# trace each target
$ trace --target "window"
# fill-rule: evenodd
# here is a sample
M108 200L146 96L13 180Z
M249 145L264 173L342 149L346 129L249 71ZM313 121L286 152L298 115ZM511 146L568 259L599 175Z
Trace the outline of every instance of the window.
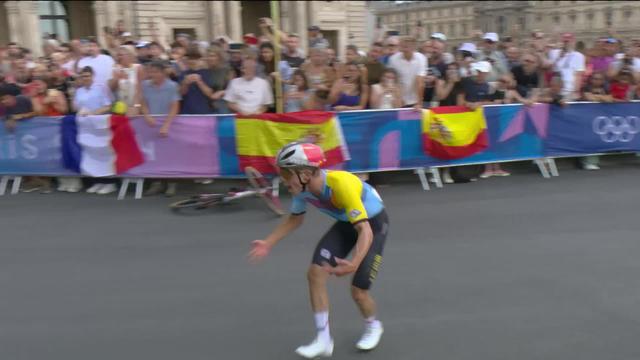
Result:
M61 1L38 1L38 11L40 20L39 23L40 31L43 36L51 35L55 35L58 40L65 42L69 40L69 29L67 12L65 7Z
M613 22L613 11L611 8L607 8L606 10L605 8L605 18L606 26L611 26Z
M625 18L629 19L630 18L631 18L633 14L633 10L630 8L626 8L628 9L624 9L624 14Z
M499 16L498 19L498 28L497 32L500 34L504 34L506 31L506 24L505 17L503 16Z
M522 17L519 18L519 23L518 21L519 26L519 30L522 31L526 29L526 18L522 16Z
M576 21L576 14L574 13L570 13L569 16L570 21L573 23L577 22Z
M560 16L558 15L554 15L553 18L553 20L555 24L559 24L560 22Z
M463 23L462 26L462 35L463 37L467 37L469 35L468 31L468 27L467 23Z
M588 20L592 21L594 18L594 13L591 11L589 11L586 15Z
M536 15L536 22L540 23L540 21L541 23L543 18L542 15Z
M449 36L454 37L458 36L457 35L455 30L456 30L455 24L450 24L449 27Z

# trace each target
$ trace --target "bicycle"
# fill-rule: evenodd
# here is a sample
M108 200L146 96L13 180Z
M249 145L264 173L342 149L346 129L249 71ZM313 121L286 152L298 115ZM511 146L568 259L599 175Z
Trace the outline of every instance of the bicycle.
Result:
M187 209L198 210L202 210L210 208L214 206L229 204L240 199L257 196L263 199L269 208L278 215L281 216L285 214L275 188L269 182L259 171L252 167L246 167L245 171L250 187L249 189L243 190L232 189L225 193L216 193L195 195L190 198L173 203L168 206L175 211Z

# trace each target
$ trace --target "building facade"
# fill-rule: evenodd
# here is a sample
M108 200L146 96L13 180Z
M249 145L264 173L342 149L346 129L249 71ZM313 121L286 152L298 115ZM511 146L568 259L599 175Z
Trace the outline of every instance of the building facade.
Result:
M127 30L135 37L150 41L154 36L164 45L170 44L176 33L189 33L199 40L210 41L221 35L225 35L236 41L240 41L245 33L259 34L258 18L271 16L269 1L0 1L0 47L10 41L14 41L39 53L44 33L56 33L61 40L90 36L97 36L101 42L104 27L114 27L117 21L122 20ZM348 43L366 48L368 42L366 1L279 1L281 30L297 33L302 39L301 44L306 44L308 25L318 25L334 49L341 55Z
M397 30L401 34L417 35L423 39L433 32L442 32L455 43L472 40L475 31L488 32L495 32L503 36L511 36L516 39L523 39L536 30L551 34L559 34L567 31L575 33L577 40L589 46L599 37L611 34L623 40L640 37L640 2L634 1L430 1L426 2L414 1L396 2L392 1L368 2L376 18L376 26L388 30Z

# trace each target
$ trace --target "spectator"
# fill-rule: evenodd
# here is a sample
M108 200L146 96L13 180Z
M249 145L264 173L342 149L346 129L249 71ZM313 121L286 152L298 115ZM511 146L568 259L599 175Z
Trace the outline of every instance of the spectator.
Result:
M491 64L487 61L479 61L472 64L472 76L463 80L464 96L464 100L463 104L470 109L473 110L484 105L492 104L496 100L487 80L491 71ZM509 176L509 173L501 169L500 164L486 164L484 172L479 176L482 178L487 178L491 176Z
M74 80L71 76L67 71L59 65L55 63L51 63L49 66L49 85L51 89L54 89L62 93L65 97L67 105L71 104L75 89L73 84Z
M229 46L229 56L230 54L229 63L231 68L234 72L234 77L242 77L242 71L241 69L243 61L243 51L245 51L245 45L240 43L231 43Z
M191 44L192 40L190 35L185 33L177 33L175 37L175 42L179 44L182 48L187 49L189 49Z
M398 37L396 36L392 36L385 40L385 53L381 61L385 66L388 66L390 57L395 54L398 53L399 45L400 42Z
M258 76L269 81L272 88L275 86L275 81L276 77L280 76L283 82L287 82L290 80L291 70L287 62L283 60L281 60L276 70L275 61L275 54L273 45L269 42L265 42L260 45L260 53L257 72Z
M318 47L329 48L330 46L329 42L325 39L320 31L320 27L313 25L308 28L308 33L309 49Z
M374 42L371 46L369 51L368 56L365 61L364 65L366 69L367 77L367 84L371 86L380 82L382 74L386 67L380 61L383 55L383 44L379 42Z
M612 97L612 101L619 102L625 102L631 100L633 91L633 73L629 70L623 70L618 73L615 77L611 83L610 88L610 92Z
M541 102L559 106L566 106L566 99L563 93L564 85L562 81L562 76L558 73L557 73L551 77L548 88L544 88L541 95L538 100Z
M81 70L89 66L93 71L93 77L92 84L107 88L109 80L110 80L113 74L114 60L109 56L100 53L100 48L95 38L91 38L85 45L87 55L78 61L77 65Z
M624 72L630 72L635 82L640 81L640 57L637 56L640 55L640 52L635 49L631 49L624 54L618 55L616 59L611 63L607 74L608 78L612 79L616 77L619 73Z
M370 104L372 109L389 109L400 108L403 104L401 91L396 70L389 68L382 70L381 80L380 82L371 86L371 97Z
M117 63L114 67L112 76L109 82L110 89L115 96L116 101L124 102L127 106L127 116L133 116L138 115L140 106L139 99L139 85L142 78L142 65L133 62L136 60L134 50L128 45L122 45L118 47L116 54Z
M223 99L225 90L234 73L225 61L223 49L217 46L211 46L207 52L207 64L211 75L212 83L212 89L214 92L211 97L212 99L213 112L221 114L229 112L226 103Z
M514 46L511 46L506 49L506 60L507 70L512 71L514 67L519 66L520 64L520 59L521 55L520 53L520 49Z
M323 100L327 99L332 85L335 78L335 73L334 69L327 65L327 49L323 48L311 48L309 62L304 64L302 69L309 83L309 86L314 93L319 99Z
M266 112L269 106L273 104L273 99L271 87L267 81L256 76L257 64L256 60L252 58L244 58L242 66L243 76L230 81L229 85L225 92L224 100L227 101L230 110L242 116L247 116L251 114L260 114Z
M438 51L438 54L442 59L445 64L449 64L455 61L454 57L451 53L445 52L446 47L447 37L442 33L435 33L431 34L432 46L433 49Z
M80 86L75 93L73 103L74 108L80 116L105 114L110 113L112 101L109 91L105 86L94 82L94 73L91 67L87 66L82 68L79 74ZM87 189L87 193L96 193L102 195L110 194L116 191L115 179L101 179L95 181L93 185Z
M530 105L537 101L537 95L539 95L539 90L542 86L542 78L541 76L538 57L531 53L527 53L522 56L521 64L514 66L511 70L512 75L515 82L515 89L518 95L518 101Z
M426 75L427 61L425 57L420 53L416 52L416 42L414 38L408 37L404 37L400 44L400 52L391 56L389 60L389 67L394 69L398 74L399 82L401 86L404 107L414 107L417 109L422 109L422 103L424 87L424 76Z
M286 93L284 97L285 105L285 112L294 112L306 110L310 107L308 103L312 100L312 93L308 86L306 78L302 70L297 70L293 73L292 80L292 84L287 86L288 91Z
M34 110L32 100L28 97L20 94L17 88L9 84L4 84L0 86L0 104L4 109L4 126L8 131L13 132L17 126L17 122L32 117L38 114Z
M584 55L574 50L575 37L570 33L566 33L561 36L563 44L561 49L554 49L549 52L549 60L553 65L553 69L561 74L564 87L563 91L565 98L570 100L579 98L580 94L582 74L585 70L585 59Z
M165 62L157 61L150 63L147 71L150 79L142 81L142 89L141 110L146 122L151 126L155 126L156 120L150 115L166 115L163 124L160 128L159 133L160 137L167 137L172 123L179 111L180 103L180 97L178 84L167 77ZM170 197L175 195L177 188L177 183L173 181L163 181L159 180L153 182L145 194L147 196L156 195L164 192L166 196Z
M472 43L464 43L458 48L458 52L459 72L460 76L464 78L471 76L471 64L475 61L475 57L477 54L477 50L476 46Z
M604 74L602 71L593 73L589 80L587 85L583 88L582 100L586 101L599 102L606 102L608 103L614 101L608 90L606 84L606 79Z
M170 77L173 81L177 81L184 71L186 71L188 67L185 60L184 56L187 50L177 43L171 44L170 62L170 66L167 71Z
M150 61L153 62L162 61L166 61L167 57L163 48L162 45L155 41L154 41L148 44Z
M458 66L455 62L448 65L443 78L437 80L436 87L436 98L439 102L439 106L455 106L457 105L462 106L464 103L464 89Z
M454 61L446 62L444 54L445 46L443 42L434 40L432 42L432 48L431 57L427 59L429 68L431 71L432 75L438 78L442 77L447 68L447 65Z
M427 40L422 43L422 44L419 51L420 51L429 61L433 53L433 41L431 40Z
M357 46L353 45L347 45L345 55L345 63L353 63L360 64L361 60L358 50Z
M492 88L492 96L491 98L495 104L508 104L513 103L519 100L520 98L517 94L514 83L513 79L509 76L505 75L496 82Z
M293 70L298 69L301 67L305 60L305 56L303 52L299 49L299 42L300 40L298 34L289 34L285 43L282 53L282 59L288 63L289 67L293 69Z
M65 94L53 88L50 88L48 79L42 77L34 78L35 88L34 94L32 98L33 110L37 115L46 116L61 116L67 114L68 110L68 105L66 97L65 99Z
M606 44L609 39L605 38L600 38L596 43L593 49L591 49L591 55L588 62L587 67L591 68L592 72L606 72L614 61L614 54L610 53L610 48L607 48Z
M361 110L365 108L369 98L369 90L365 80L363 79L361 70L357 63L351 62L346 65L345 69L344 76L336 81L333 85L329 97L328 102L332 104L333 110L337 111L356 110Z
M433 107L437 106L437 97L436 93L437 81L439 77L441 77L440 73L435 73L433 68L431 67L427 69L426 74L424 81L424 85L423 98L422 100L424 109L425 108Z
M206 69L201 61L201 55L199 50L196 46L192 46L188 51L186 55L188 69L182 73L180 77L181 95L182 95L181 114L210 114L214 111L211 106L211 101L214 94L213 87L213 83L210 71Z
M491 72L487 78L487 82L494 82L498 80L498 78L508 73L507 62L503 54L497 50L497 46L499 39L498 35L495 33L486 33L483 37L483 44L482 51L480 55L480 60L486 61L491 64Z

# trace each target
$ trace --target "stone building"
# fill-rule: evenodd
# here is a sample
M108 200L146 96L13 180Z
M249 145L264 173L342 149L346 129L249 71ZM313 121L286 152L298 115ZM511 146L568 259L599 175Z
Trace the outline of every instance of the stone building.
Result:
M151 40L152 31L157 33L162 44L169 44L176 33L190 33L199 40L209 41L220 35L226 35L238 42L244 33L259 33L257 21L261 17L270 17L270 1L0 1L0 47L10 41L14 41L37 52L41 49L43 33L56 33L61 40L97 35L100 40L105 26L114 27L118 20L124 21L125 27L136 37ZM348 43L366 48L368 41L365 1L280 1L281 28L285 31L297 33L302 37L302 44L306 44L307 26L318 25L333 47L341 54Z
M423 39L433 32L442 32L455 43L470 40L474 30L485 32L496 32L503 36L509 36L522 39L535 30L540 30L548 34L557 34L567 31L575 33L577 40L589 45L597 38L610 33L624 40L640 36L640 2L636 1L430 1L426 2L416 1L382 1L380 2L368 2L376 18L376 24L389 30L396 30L403 34L419 35Z

